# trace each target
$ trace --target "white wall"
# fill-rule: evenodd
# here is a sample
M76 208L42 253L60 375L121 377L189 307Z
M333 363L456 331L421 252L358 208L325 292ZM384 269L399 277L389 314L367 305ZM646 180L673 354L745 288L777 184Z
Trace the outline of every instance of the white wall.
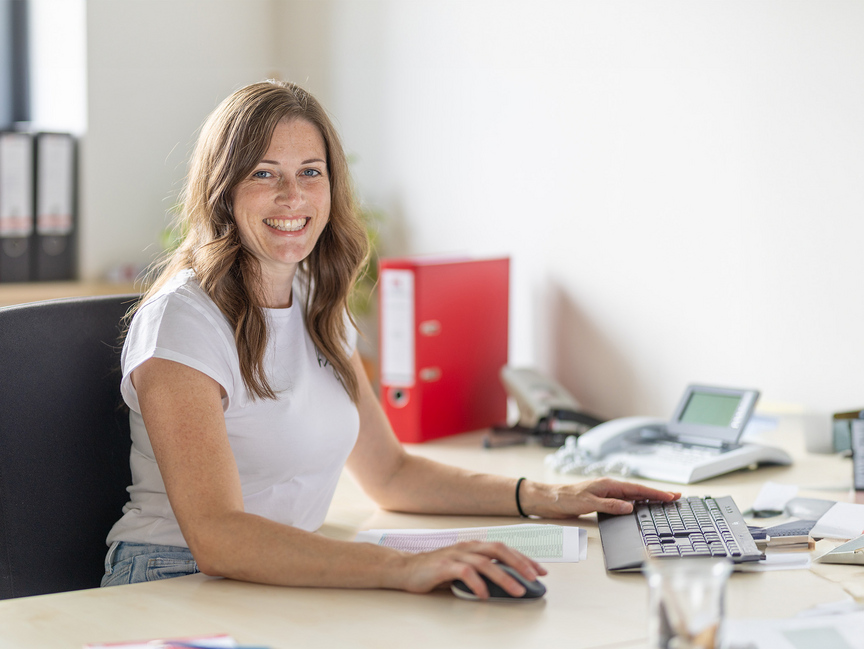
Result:
M176 203L195 135L204 118L223 98L241 86L273 75L276 56L273 0L87 0L88 130L82 143L81 270L83 278L96 278L120 263L145 264L161 252L159 234L170 225L170 211Z
M327 2L332 28L332 110L340 119L348 148L361 156L356 171L364 194L388 210L396 242L386 253L465 251L477 254L510 253L513 261L511 361L549 369L589 407L603 415L668 414L690 380L761 388L764 401L793 402L815 410L862 407L864 358L861 242L864 238L864 39L864 4L852 1L695 2L688 0L581 2L568 0L365 2Z
M86 39L86 0L30 0L29 5L31 88L31 129L45 131L65 131L80 135L86 131L87 118Z
M209 0L88 0L89 129L85 145L84 270L92 277L119 260L147 260L179 185L195 130L208 111L232 89L276 72L306 85L327 103L344 135L363 196L388 211L385 254L461 251L512 255L511 361L548 369L599 415L668 414L688 381L759 387L765 401L799 403L816 410L862 407L864 301L860 297L864 147L864 4L854 0L698 1L458 0Z

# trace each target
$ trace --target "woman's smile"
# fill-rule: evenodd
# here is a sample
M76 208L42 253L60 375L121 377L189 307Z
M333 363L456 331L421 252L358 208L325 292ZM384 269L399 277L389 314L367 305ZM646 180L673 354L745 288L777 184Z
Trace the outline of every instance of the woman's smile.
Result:
M306 217L290 219L280 219L272 218L264 219L264 223L272 228L273 228L282 232L297 232L304 229L310 219Z

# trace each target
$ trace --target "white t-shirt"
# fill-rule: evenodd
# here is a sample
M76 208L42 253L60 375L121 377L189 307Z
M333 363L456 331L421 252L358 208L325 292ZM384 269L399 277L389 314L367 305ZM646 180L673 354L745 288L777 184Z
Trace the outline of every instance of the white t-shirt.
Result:
M138 310L133 319L123 348L121 393L130 410L132 446L130 460L133 484L128 488L130 499L106 541L121 541L187 546L169 503L144 423L130 374L140 364L153 357L175 361L198 370L218 382L227 395L222 401L229 442L240 474L245 511L311 532L321 527L344 465L355 443L359 428L358 411L325 358L319 354L307 332L295 284L293 305L286 309L265 309L270 332L263 366L278 399L253 399L243 383L231 327L222 313L200 287L190 270L178 275ZM348 327L350 353L356 344L356 331Z

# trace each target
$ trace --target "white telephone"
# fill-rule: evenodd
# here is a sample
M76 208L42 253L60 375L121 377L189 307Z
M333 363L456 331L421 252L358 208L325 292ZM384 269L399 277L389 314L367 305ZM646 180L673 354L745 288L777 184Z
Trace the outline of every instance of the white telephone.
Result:
M625 417L598 425L575 440L566 440L564 447L547 458L547 463L559 472L568 473L602 474L615 473L684 484L688 484L746 467L754 468L761 463L790 464L792 460L786 452L776 448L753 444L738 444L739 439L753 412L759 393L755 390L689 385L670 420L666 421L652 417Z

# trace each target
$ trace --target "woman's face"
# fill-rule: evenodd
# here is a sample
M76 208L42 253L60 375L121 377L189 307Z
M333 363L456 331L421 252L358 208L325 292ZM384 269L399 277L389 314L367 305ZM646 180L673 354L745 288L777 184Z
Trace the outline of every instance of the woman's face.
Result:
M260 263L266 290L289 287L299 263L311 253L328 221L330 210L330 183L326 161L326 147L322 136L316 126L305 120L297 118L278 122L268 149L251 173L233 189L233 212L243 244L253 253Z

